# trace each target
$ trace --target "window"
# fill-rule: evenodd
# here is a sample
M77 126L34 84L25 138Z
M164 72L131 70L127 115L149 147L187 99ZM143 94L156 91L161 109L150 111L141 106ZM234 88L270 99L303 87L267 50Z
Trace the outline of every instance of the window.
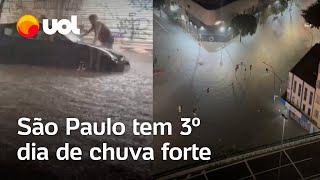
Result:
M296 97L292 96L292 102L294 103L295 98Z
M305 104L303 104L303 106L302 110L305 111Z
M288 89L289 89L293 88L291 87L292 85L291 84L292 82L290 76L288 78Z
M308 93L307 88L305 88L304 93L304 101L308 100L307 99L307 91Z
M296 91L296 86L297 82L295 81L294 80L294 85L293 90L294 94Z
M316 103L320 105L320 96L317 95L316 98Z
M300 98L302 86L300 85L302 84L299 84L298 95Z
M313 92L310 92L309 103L311 106L312 104Z
M312 109L308 108L308 113L309 117L311 114L311 110Z
M315 110L314 115L314 116L317 120L319 116L319 111L317 110Z

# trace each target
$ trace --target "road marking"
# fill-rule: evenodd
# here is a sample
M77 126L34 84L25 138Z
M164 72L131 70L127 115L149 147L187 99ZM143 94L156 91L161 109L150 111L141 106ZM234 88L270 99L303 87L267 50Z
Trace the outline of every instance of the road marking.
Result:
M310 179L314 179L316 177L320 177L320 173L313 175L306 178L305 179L305 180Z
M247 161L246 160L244 161L247 167L250 172L251 175L254 180L256 180L256 178L251 169Z
M283 150L284 153L287 157L296 170L299 175L302 179L303 180L304 178L300 171L299 170L296 166L295 164L285 150Z
M287 164L281 165L279 168L279 166L269 169L256 173L253 175L258 175L269 172L275 170L279 169L280 168L286 167L292 165L289 163ZM293 162L296 163L294 164L306 161L312 160L312 158L306 158L308 159L299 160L301 161L297 161Z
M156 23L159 24L160 28L161 26L162 28L163 29L167 32L169 32L167 28L164 27L161 23L156 20L156 18L153 18Z

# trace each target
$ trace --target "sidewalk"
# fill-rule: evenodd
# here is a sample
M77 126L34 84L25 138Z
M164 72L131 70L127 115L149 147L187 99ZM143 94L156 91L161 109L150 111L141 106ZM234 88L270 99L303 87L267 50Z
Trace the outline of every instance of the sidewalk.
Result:
M120 48L121 49L127 50L131 50L139 52L152 52L153 50L153 43L151 42L140 42L126 41L123 41L119 42L115 42L115 46Z

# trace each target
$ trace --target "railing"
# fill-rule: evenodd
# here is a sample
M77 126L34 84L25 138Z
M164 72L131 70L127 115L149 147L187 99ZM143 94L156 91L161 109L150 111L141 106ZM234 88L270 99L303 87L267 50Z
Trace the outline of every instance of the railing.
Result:
M278 142L267 145L259 146L261 147L253 148L249 149L235 153L227 154L217 157L208 162L202 162L196 163L179 168L159 174L154 175L154 179L162 180L171 179L179 177L185 177L189 174L201 174L205 170L211 170L215 168L220 167L227 164L238 162L242 160L251 158L273 152L280 151L281 149L285 149L291 147L308 143L308 142L312 142L320 140L320 132L315 133L288 139L284 140L282 147L280 142Z

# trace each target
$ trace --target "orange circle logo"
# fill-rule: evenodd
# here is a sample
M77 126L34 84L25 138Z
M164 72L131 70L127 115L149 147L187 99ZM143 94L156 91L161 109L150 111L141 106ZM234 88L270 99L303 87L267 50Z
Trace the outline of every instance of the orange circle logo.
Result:
M20 17L18 21L16 27L17 25L17 30L21 36L28 38L35 36L38 33L39 29L39 23L37 19L37 18L32 15L25 15L21 17Z

